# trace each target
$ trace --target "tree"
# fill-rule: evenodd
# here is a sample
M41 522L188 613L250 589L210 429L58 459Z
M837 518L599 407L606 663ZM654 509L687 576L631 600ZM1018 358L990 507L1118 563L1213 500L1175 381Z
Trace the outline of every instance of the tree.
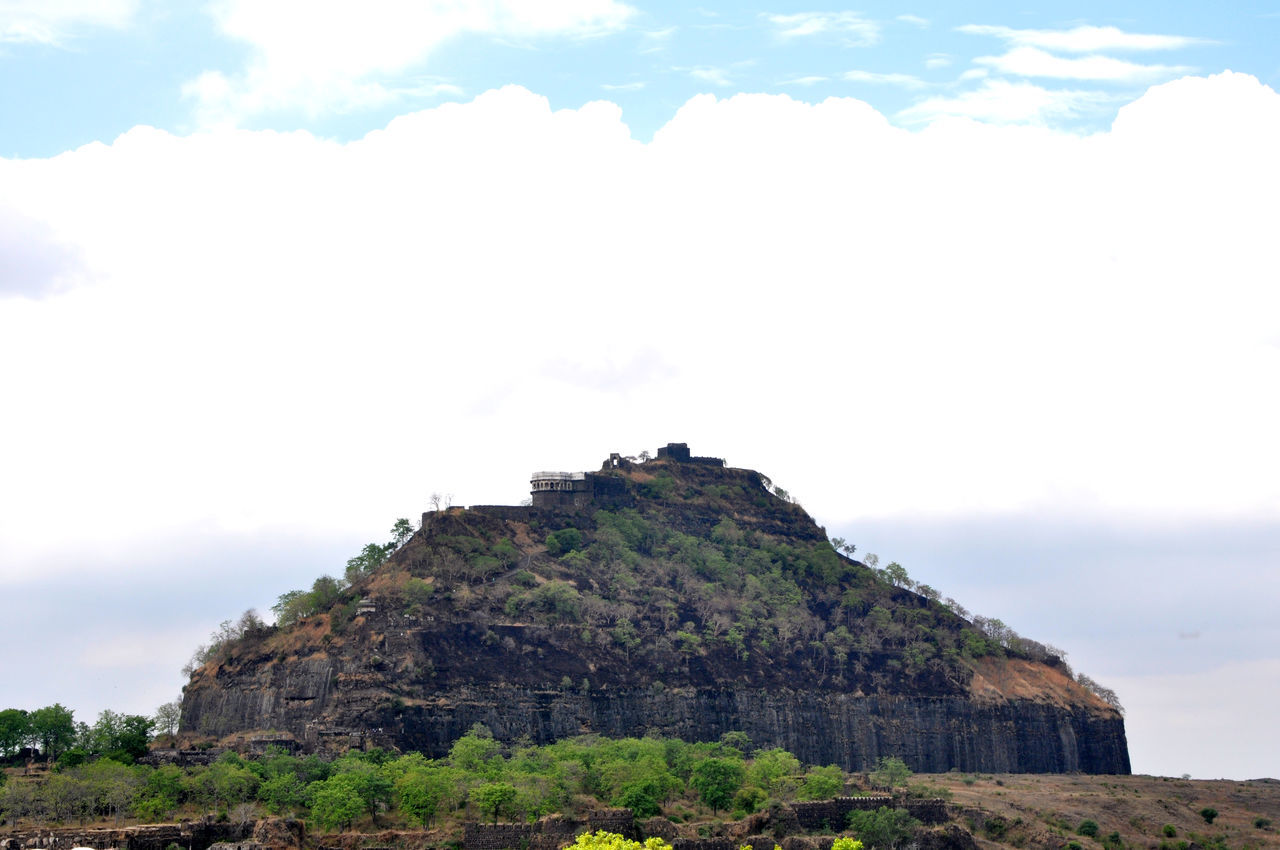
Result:
M838 795L844 788L844 772L838 765L829 765L824 767L813 767L805 775L797 796L804 800L822 800L831 799Z
M311 815L323 830L330 831L339 828L348 828L365 808L364 802L348 778L336 776L324 781L314 783L308 789L311 800Z
M179 728L181 713L181 699L176 699L158 707L152 719L154 730L157 736L162 735L174 736Z
M347 561L345 575L348 584L353 584L362 577L370 574L385 561L394 547L394 543L390 543L385 546L374 543L369 543L355 556Z
M508 782L488 782L471 789L470 797L482 811L492 810L493 822L496 823L501 809L512 801L516 795L516 788Z
M138 768L128 766L109 758L103 758L77 769L79 774L92 790L97 809L110 815L119 823L131 808L142 789L145 781Z
M698 791L703 802L712 808L713 814L730 806L734 794L742 785L746 773L740 761L725 758L711 757L700 760L694 765L689 784Z
M671 845L659 838L654 837L646 839L643 843L628 839L619 834L613 833L603 830L599 830L594 833L585 833L578 836L575 842L565 846L574 850L672 850Z
M392 540L387 545L391 552L403 545L413 534L414 530L410 521L406 518L398 518L391 529Z
M31 731L31 718L25 710L17 709L6 709L0 712L0 758L7 759L13 757L29 738Z
M331 779L342 778L359 794L365 807L371 816L375 817L380 803L390 803L393 789L391 780L384 775L375 764L368 760L368 755L361 757L353 752L334 762L334 773Z
M1206 823L1211 825L1215 819L1219 814L1217 810L1211 807L1206 807L1199 810L1199 813Z
M279 596L277 602L270 608L276 616L276 625L282 627L289 626L314 612L314 599L311 593L301 590L291 590Z
M494 740L489 729L481 724L475 724L468 733L456 740L449 752L449 760L456 767L469 772L484 772L491 764L495 767L500 766L499 744Z
M903 566L896 562L892 562L881 571L881 574L886 581L898 587L909 587L911 583L907 570Z
M56 761L58 755L74 743L76 730L72 711L56 703L33 711L30 717L31 723L30 727L32 739L37 742L47 762Z
M440 804L448 796L450 788L456 781L455 771L447 766L434 764L412 769L396 780L395 789L399 809L425 827L429 827L437 812Z
M776 748L771 750L756 753L752 764L748 771L750 781L773 796L780 797L795 787L795 778L800 772L801 765L798 759L785 749Z
M848 823L850 830L857 834L871 850L896 850L906 839L910 838L921 822L910 815L906 810L887 807L881 807L874 811L860 810L851 811L848 816Z
M881 757L878 762L877 767L870 775L870 779L874 784L893 788L906 784L912 773L908 766L899 757Z
M830 539L833 548L847 557L852 558L857 549L856 545L851 543L840 537L835 537Z

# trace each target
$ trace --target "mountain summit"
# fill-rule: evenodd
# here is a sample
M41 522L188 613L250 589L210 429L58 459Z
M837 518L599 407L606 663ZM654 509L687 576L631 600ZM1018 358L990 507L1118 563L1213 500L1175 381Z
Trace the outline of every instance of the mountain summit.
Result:
M264 735L314 749L374 744L441 755L475 723L484 723L498 739L544 742L585 733L714 740L729 731L744 731L757 746L785 748L806 762L866 770L882 756L899 756L916 771L1129 773L1123 718L1118 710L1075 681L1065 663L1047 647L992 628L927 588L909 589L900 571L876 569L839 552L807 513L760 473L691 454L685 444L668 444L652 458L611 455L596 472L534 472L530 505L443 508L423 514L421 527L390 556L326 595L281 608L281 623L229 641L196 670L184 692L181 729L189 738Z

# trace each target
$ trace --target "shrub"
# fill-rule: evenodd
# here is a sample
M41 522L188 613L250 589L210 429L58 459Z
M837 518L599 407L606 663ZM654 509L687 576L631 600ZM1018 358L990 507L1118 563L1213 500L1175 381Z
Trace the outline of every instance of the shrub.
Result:
M1214 820L1219 814L1217 810L1211 807L1205 807L1198 811L1200 815L1204 820L1206 824L1212 824Z
M1064 846L1064 850L1083 850L1083 846L1080 842L1073 840L1067 842Z
M768 798L767 794L763 789L753 786L748 786L739 790L734 797L733 804L735 812L750 814L757 812Z
M549 533L546 538L547 553L557 557L581 548L583 543L583 536L578 529L570 527Z
M1266 829L1270 827L1273 822L1271 820L1265 817L1256 817L1253 821L1253 827L1260 829Z
M1177 831L1175 827L1171 824L1167 824L1162 827L1162 832L1165 837L1170 838L1176 837Z
M874 811L858 810L851 811L848 816L849 829L863 839L867 846L873 850L894 850L913 834L920 821L914 818L905 810L886 807L881 807Z
M1080 823L1076 830L1077 834L1089 837L1097 837L1099 833L1099 826L1095 820L1087 819Z

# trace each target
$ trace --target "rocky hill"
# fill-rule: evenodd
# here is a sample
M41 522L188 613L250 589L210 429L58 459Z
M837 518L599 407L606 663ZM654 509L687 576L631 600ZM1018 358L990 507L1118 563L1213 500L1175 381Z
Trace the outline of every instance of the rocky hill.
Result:
M181 732L189 737L259 736L292 739L310 749L374 744L441 754L475 723L484 723L499 739L544 742L589 732L614 736L656 734L710 741L740 730L761 746L781 746L807 762L864 770L882 756L898 755L917 771L1129 773L1123 718L1118 711L1075 682L1058 658L1003 645L940 602L894 585L879 571L839 554L810 516L755 471L730 468L673 444L642 463L613 455L597 473L535 475L533 505L448 508L424 514L421 528L382 565L357 579L328 606L278 628L253 630L197 668L184 694Z

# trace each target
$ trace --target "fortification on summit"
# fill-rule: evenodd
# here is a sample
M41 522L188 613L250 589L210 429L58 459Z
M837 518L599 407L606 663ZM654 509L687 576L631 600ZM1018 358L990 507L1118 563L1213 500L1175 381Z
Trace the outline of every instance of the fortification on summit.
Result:
M612 453L599 472L538 471L531 475L531 505L541 509L572 508L579 509L594 505L616 503L627 498L626 480L610 472L630 465L635 460ZM724 467L724 460L720 458L692 456L686 443L669 443L657 450L656 460L684 463L693 463Z

